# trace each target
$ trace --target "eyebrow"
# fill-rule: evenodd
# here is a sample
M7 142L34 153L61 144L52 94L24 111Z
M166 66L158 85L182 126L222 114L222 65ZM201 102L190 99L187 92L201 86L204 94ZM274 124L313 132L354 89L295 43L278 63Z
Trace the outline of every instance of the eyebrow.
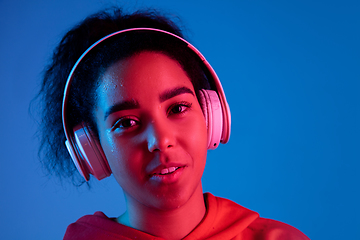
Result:
M180 87L176 88L173 89L169 90L168 90L161 94L159 98L161 103L162 102L163 102L174 97L185 93L189 93L195 96L193 91L190 89L186 87Z
M105 121L108 117L110 115L115 112L121 111L124 110L134 109L139 108L139 105L137 101L133 99L130 100L121 102L114 105L109 108L105 113L104 119Z
M105 113L104 117L104 121L113 113L124 110L134 109L139 108L139 104L136 100L132 99L126 101L120 102L110 107ZM164 92L159 96L160 102L163 102L174 97L185 93L189 93L195 96L194 92L190 89L186 87L179 87L177 88L171 89Z

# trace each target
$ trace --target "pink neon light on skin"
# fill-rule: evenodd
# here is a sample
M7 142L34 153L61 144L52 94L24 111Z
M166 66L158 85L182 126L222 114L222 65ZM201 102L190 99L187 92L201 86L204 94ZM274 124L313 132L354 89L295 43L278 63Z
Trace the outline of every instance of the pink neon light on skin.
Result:
M156 209L176 209L190 202L192 198L202 196L201 179L206 162L207 148L207 131L205 119L191 82L179 63L163 54L151 52L143 52L118 62L108 68L101 80L101 84L97 91L98 99L95 113L101 144L111 169L115 178L123 190L129 205L136 205L140 203L147 206L145 212L152 211ZM182 167L179 169L166 175L154 174L171 167ZM121 106L104 120L106 113L114 106ZM176 91L184 88L189 89L190 93L186 91ZM172 96L164 100L162 96ZM121 108L123 103L127 103L125 108Z

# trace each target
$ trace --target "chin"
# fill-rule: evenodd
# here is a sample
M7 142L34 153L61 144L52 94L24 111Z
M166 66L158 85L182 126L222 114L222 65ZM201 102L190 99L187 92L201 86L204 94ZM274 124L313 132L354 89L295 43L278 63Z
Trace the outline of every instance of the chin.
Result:
M178 209L185 205L190 201L191 201L193 197L195 192L197 192L198 188L193 188L194 190L193 191L189 191L190 188L186 188L186 190L179 191L177 188L177 190L173 189L173 191L168 191L160 193L158 193L154 196L150 197L152 198L152 203L149 203L155 208L165 211L169 211ZM200 192L202 198L202 189L200 184Z
M153 200L152 207L156 208L163 211L168 211L175 210L180 208L184 205L189 201L190 197L181 196L165 195L167 196L158 196L154 197L157 198Z

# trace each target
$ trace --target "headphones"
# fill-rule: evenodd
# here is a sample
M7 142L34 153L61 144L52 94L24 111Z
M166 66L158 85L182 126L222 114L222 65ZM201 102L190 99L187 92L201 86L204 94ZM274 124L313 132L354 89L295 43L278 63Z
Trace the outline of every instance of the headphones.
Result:
M88 124L83 122L72 129L69 129L66 118L66 112L70 89L74 74L79 64L89 52L101 43L114 36L134 31L153 31L172 36L177 39L186 44L189 49L193 51L210 75L207 76L210 83L215 86L214 90L201 89L199 93L200 103L206 122L208 134L208 149L216 149L220 142L224 144L228 142L230 136L231 120L230 110L222 87L220 81L212 67L200 52L191 44L182 38L172 33L163 30L151 28L132 28L118 31L104 37L93 44L82 54L73 67L68 77L65 87L62 106L62 119L66 140L65 144L76 167L87 182L91 174L100 180L111 175L111 170L108 163L99 141L96 136L92 132Z

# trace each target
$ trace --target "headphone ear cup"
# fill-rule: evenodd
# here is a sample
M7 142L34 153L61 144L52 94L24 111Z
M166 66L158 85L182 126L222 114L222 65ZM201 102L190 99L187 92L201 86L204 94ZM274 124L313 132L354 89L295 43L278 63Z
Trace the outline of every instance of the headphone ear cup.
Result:
M206 99L206 97L204 91L205 91L204 89L200 89L199 94L199 99L200 105L202 109L202 113L203 112L206 123L206 126L208 130L208 109L207 105L208 103Z
M208 133L208 149L216 149L220 142L223 130L223 115L222 110L221 103L216 91L212 90L201 89L199 92L200 102L206 121Z
M89 173L81 166L80 157L77 157L77 155L73 148L72 149L71 144L68 139L67 141L66 139L65 144L73 162L77 169L81 175L87 182L89 179Z
M73 151L69 151L76 166L79 171L83 177L87 180L89 179L89 174L93 175L99 180L100 180L111 175L111 170L106 159L105 155L97 138L95 138L88 125L84 123L79 124L73 129L74 133L74 141L75 139L74 148L78 154L74 153Z

